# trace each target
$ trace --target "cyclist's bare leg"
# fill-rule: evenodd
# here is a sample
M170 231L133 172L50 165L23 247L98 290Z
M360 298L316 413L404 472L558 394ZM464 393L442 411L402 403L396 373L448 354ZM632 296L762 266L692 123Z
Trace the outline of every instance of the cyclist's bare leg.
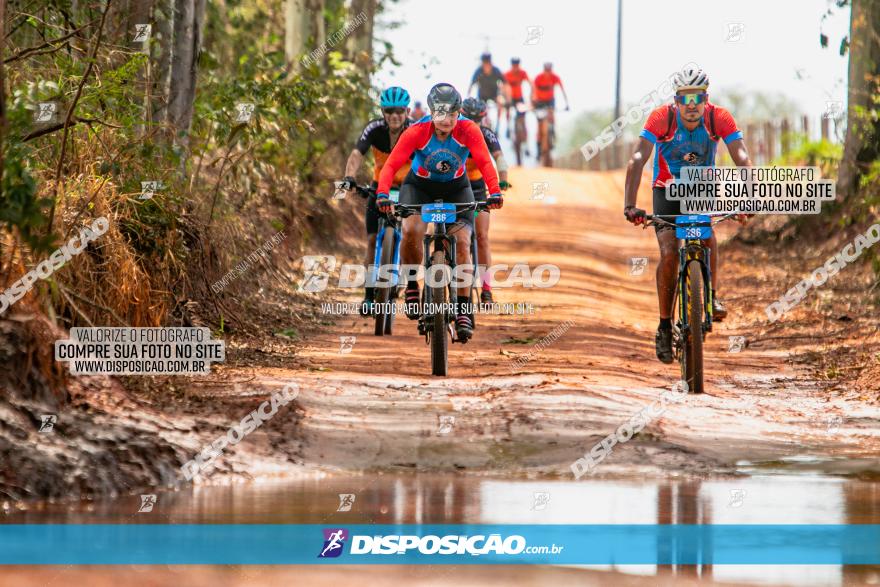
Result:
M665 230L657 233L657 237L661 255L656 274L660 318L671 318L675 287L678 270L678 241L673 230Z
M422 263L423 241L423 237L427 229L427 224L423 222L418 214L414 214L403 219L401 248L400 251L400 260L402 265L418 265Z
M483 211L477 217L475 221L476 228L477 248L477 252L480 269L485 272L485 268L491 266L491 258L489 242L490 213Z
M462 227L454 232L454 236L456 243L456 261L457 265L467 265L471 263L470 255L471 243L471 229L468 227ZM468 287L457 288L457 296L462 297L468 294ZM467 274L471 272L464 272Z
M375 245L377 237L377 233L369 233L367 237L367 245L365 255L365 265L368 269L374 262L375 258Z

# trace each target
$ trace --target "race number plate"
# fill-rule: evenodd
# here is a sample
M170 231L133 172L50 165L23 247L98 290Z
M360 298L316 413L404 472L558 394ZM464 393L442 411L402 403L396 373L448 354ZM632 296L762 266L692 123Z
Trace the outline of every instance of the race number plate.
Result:
M437 204L429 204L422 207L421 217L424 222L435 223L453 223L456 219L456 208L454 203L441 203Z
M704 215L685 215L676 218L676 236L678 239L697 240L704 240L710 238L712 234L711 217Z
M397 203L399 202L399 190L393 189L392 188L389 192L389 198L392 202Z

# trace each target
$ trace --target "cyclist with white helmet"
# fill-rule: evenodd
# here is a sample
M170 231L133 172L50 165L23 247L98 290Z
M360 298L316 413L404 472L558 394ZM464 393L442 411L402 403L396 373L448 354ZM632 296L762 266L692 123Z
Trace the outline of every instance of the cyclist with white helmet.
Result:
M665 199L666 182L679 177L683 166L714 166L717 142L723 140L734 162L739 166L748 167L752 165L743 140L743 135L730 112L708 102L709 78L703 70L695 66L687 66L673 77L675 92L674 103L657 108L651 112L640 135L640 140L628 164L625 185L625 203L624 214L627 220L637 226L645 221L646 211L636 207L638 190L644 166L656 147L653 176L653 214L674 222L674 216L681 214L680 202ZM678 241L673 230L667 224L657 224L655 228L661 256L656 273L660 321L655 338L655 349L658 359L665 363L673 363L671 318L678 264ZM710 249L712 304L713 321L721 321L727 315L726 308L718 296L718 250L714 234L702 243Z
M392 205L388 191L398 170L409 166L409 171L400 189L400 204L427 204L438 200L455 203L470 203L476 201L465 170L465 163L468 157L473 157L487 185L488 196L487 203L490 208L500 208L503 204L497 174L485 141L477 124L460 115L463 98L451 84L441 83L431 88L427 101L431 116L414 123L404 132L381 171L377 193L377 205L380 211L391 211ZM422 240L427 227L418 214L404 218L401 257L401 265L418 265L422 259ZM456 226L450 228L449 233L456 241L456 264L470 265L470 249L474 220L472 211L461 211L458 216ZM410 278L405 289L406 315L412 319L417 319L420 294L418 282ZM461 310L456 317L457 337L464 342L472 337L474 323L472 313ZM457 307L466 309L469 304L466 286L457 290Z
M346 164L344 181L353 186L357 183L355 177L368 150L372 150L374 161L373 180L372 185L373 189L377 188L380 173L393 148L404 131L413 121L409 119L410 107L410 95L404 88L393 86L383 91L380 97L380 105L383 117L372 120L366 125L348 159ZM373 264L376 238L378 230L379 214L374 198L368 198L366 205L366 219L367 245L365 255L365 263L367 267ZM371 312L375 288L367 286L365 290L365 297L361 309L362 314L367 315ZM392 186L399 187L406 174L404 169L393 178ZM351 196L355 191L353 187L347 192Z

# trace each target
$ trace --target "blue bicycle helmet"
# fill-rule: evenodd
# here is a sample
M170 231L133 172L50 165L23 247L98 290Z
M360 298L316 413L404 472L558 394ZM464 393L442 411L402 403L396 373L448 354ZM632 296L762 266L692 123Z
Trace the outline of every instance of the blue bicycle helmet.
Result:
M380 97L380 106L383 108L389 108L398 107L405 108L409 106L410 100L410 95L406 90L400 87L394 86L388 88L383 91Z

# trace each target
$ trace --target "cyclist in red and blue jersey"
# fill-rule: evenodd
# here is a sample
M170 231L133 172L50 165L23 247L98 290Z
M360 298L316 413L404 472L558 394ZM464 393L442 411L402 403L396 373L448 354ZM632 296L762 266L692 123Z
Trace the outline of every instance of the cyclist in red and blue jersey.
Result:
M486 115L487 107L484 101L474 98L466 98L463 103L462 112L464 116L478 124L481 132L498 171L500 189L505 190L508 186L508 165L503 155L500 143L495 133L490 129L480 124ZM478 264L482 268L491 266L491 255L489 241L490 214L486 211L481 211L476 218L475 222L477 245ZM486 183L479 168L472 156L465 161L467 174L476 201L486 201ZM484 273L481 276L481 289L480 302L486 304L494 303L489 276Z
M708 76L698 67L689 66L676 73L673 80L676 93L674 103L662 106L651 112L640 135L640 141L628 164L625 185L625 203L624 214L627 220L636 225L644 223L646 211L636 207L638 190L644 166L656 146L653 179L653 215L670 216L667 220L674 223L674 216L681 214L680 202L667 200L665 196L665 183L678 176L683 166L714 166L717 142L723 140L735 164L746 168L752 165L743 140L743 136L730 112L708 102ZM678 264L678 241L671 226L657 224L655 228L661 256L656 275L660 317L660 322L655 338L655 348L658 359L665 363L673 363L671 318ZM726 309L718 296L718 252L715 234L702 242L710 251L713 320L720 321L727 315Z
M476 201L465 170L465 160L471 155L480 169L488 188L487 204L494 209L503 205L497 174L482 134L476 124L460 115L462 100L458 91L450 84L442 83L434 86L429 93L427 102L431 114L416 122L402 134L381 171L377 191L377 205L380 211L391 211L392 204L388 193L396 172L412 158L410 169L401 187L399 200L401 204L426 204L439 200L456 203L468 203ZM401 264L406 265L420 264L422 255L422 238L426 231L426 225L418 214L404 218L401 251ZM474 219L470 210L458 214L456 225L448 231L456 242L456 262L460 265L470 265L470 240L472 236ZM406 314L411 319L418 318L417 307L420 301L418 281L410 279L405 290ZM473 334L473 315L463 310L456 316L456 331L460 340L467 341ZM458 307L465 310L468 303L467 288L459 288L457 294Z

